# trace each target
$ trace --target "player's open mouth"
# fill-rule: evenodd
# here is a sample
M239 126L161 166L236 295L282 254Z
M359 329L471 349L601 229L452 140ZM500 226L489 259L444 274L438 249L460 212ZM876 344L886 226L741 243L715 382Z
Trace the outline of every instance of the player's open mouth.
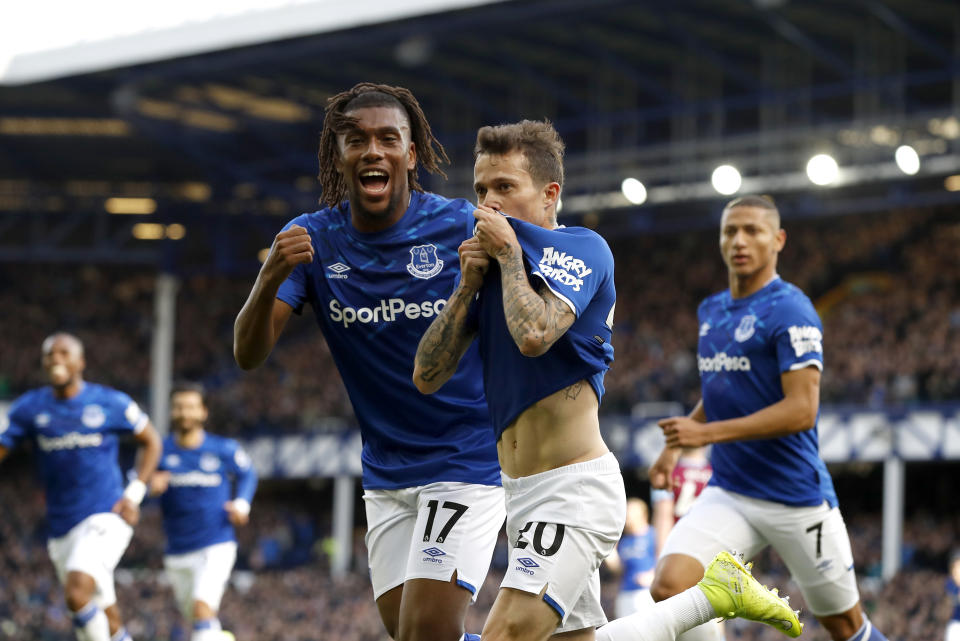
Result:
M362 186L367 193L376 194L384 192L387 188L389 181L389 176L385 171L373 169L371 170L365 170L360 173L359 179Z

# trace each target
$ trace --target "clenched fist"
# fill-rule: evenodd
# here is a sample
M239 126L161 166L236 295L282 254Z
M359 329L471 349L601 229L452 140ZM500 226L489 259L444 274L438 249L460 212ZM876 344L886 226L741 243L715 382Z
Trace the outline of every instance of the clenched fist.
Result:
M474 236L462 242L458 249L463 286L468 287L472 290L477 290L482 286L484 277L489 268L490 258L482 246L478 238Z
M314 257L314 250L310 236L306 229L298 225L293 225L288 229L279 233L275 238L263 267L264 273L268 274L270 281L281 282L286 279L298 264L308 264L312 262Z

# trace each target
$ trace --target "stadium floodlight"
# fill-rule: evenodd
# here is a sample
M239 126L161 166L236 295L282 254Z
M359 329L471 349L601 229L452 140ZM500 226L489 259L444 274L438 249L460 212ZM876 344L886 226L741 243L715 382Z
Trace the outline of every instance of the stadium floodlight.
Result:
M111 197L106 200L104 204L105 210L111 214L122 214L145 215L153 214L156 210L157 204L155 200L151 198Z
M165 232L167 238L174 240L179 240L185 237L186 233L186 229L185 226L179 223L174 223L167 226Z
M808 161L806 168L806 172L810 181L817 185L824 186L833 183L837 178L839 174L839 168L835 159L828 154L817 154Z
M730 165L720 165L714 169L711 178L711 182L714 189L719 193L723 195L731 195L735 193L740 189L742 182L741 174L736 168Z
M902 145L895 150L895 160L898 167L902 172L908 175L914 175L918 173L920 166L920 160L917 151L912 147L908 145Z
M632 177L630 177L623 180L621 186L621 190L625 198L634 205L641 205L647 200L647 190L641 181Z
M158 223L138 223L132 226L132 233L133 237L142 240L158 240L163 238L165 234L165 225Z

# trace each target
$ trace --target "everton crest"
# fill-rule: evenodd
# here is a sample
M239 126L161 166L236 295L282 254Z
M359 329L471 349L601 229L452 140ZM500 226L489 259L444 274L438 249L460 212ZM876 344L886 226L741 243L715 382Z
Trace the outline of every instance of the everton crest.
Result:
M106 416L102 407L94 404L84 406L81 417L81 421L84 426L91 429L99 428L106 422Z
M737 342L743 342L749 339L755 332L755 328L756 316L750 314L743 317L739 325L735 330L734 337Z
M436 251L436 246L432 244L415 246L410 249L411 260L407 267L407 271L416 278L425 279L431 278L439 273L443 269L444 261L438 258Z

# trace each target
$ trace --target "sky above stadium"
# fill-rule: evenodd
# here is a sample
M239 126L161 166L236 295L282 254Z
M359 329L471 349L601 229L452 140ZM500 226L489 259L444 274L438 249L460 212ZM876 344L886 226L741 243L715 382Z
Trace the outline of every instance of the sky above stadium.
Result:
M323 0L165 0L161 2L140 2L128 0L33 0L18 3L14 9L5 8L0 23L0 84L20 84L268 41L330 31L488 3L495 0Z

